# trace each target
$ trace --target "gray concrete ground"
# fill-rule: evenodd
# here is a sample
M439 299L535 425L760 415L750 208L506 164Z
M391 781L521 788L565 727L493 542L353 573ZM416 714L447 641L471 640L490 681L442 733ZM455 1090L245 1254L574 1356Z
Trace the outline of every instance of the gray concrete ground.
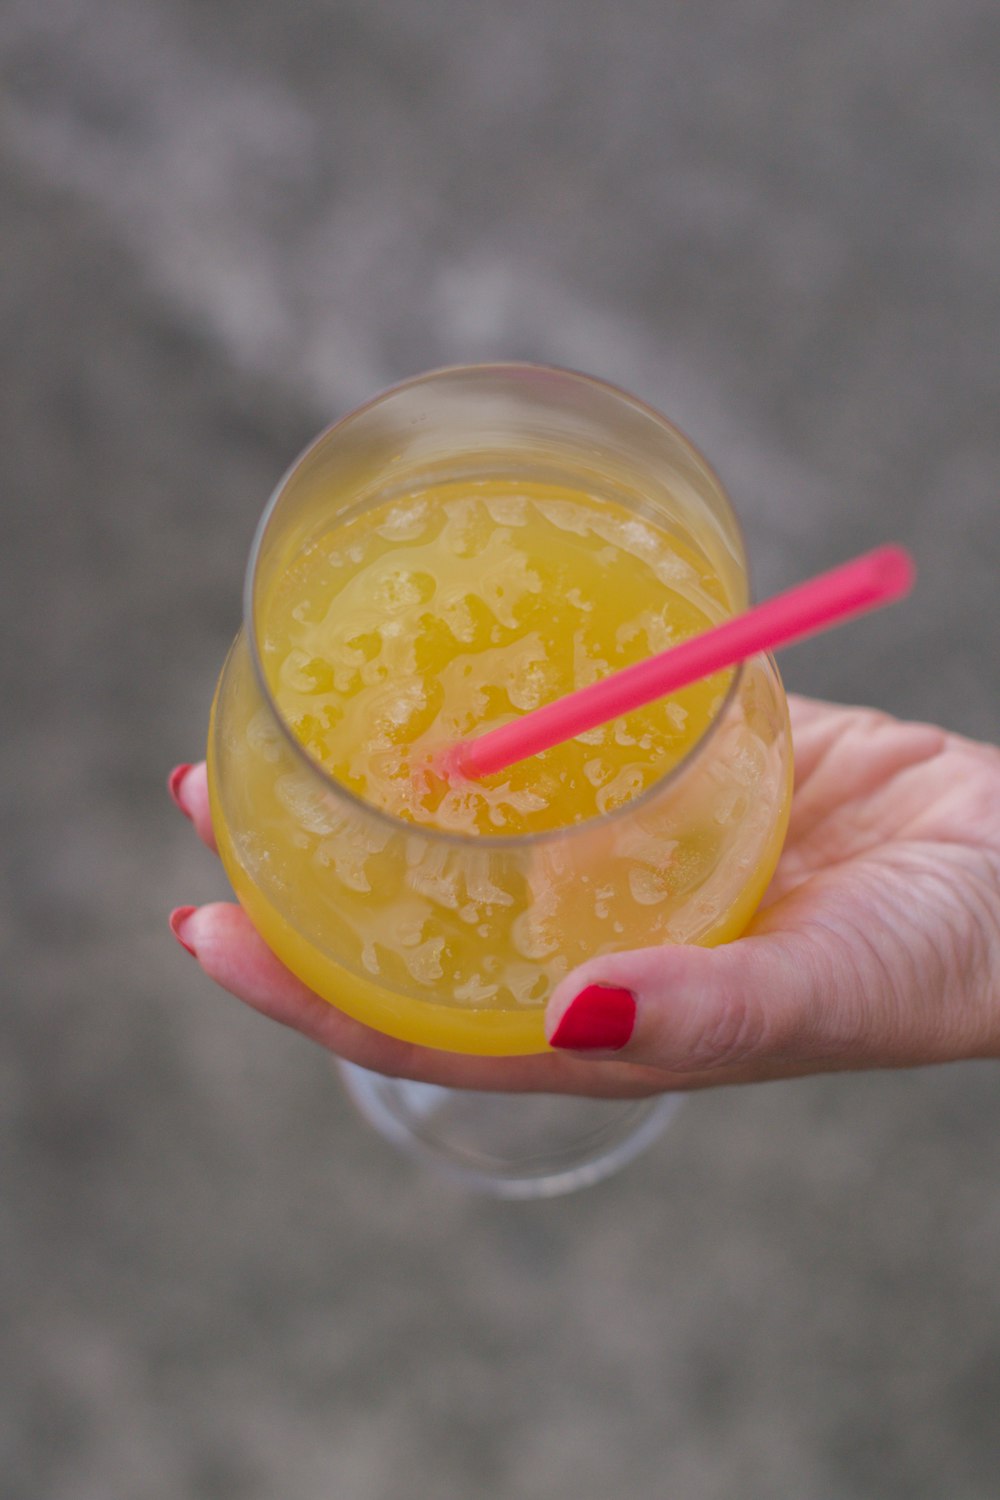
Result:
M169 906L221 894L224 882L161 790L169 765L199 755L214 674L237 621L241 569L255 519L279 471L313 430L385 382L444 361L521 356L582 367L620 381L671 413L716 460L743 514L761 592L889 537L912 544L923 568L919 594L904 607L785 656L792 686L1000 737L997 588L1000 559L1000 30L993 0L782 0L673 6L658 0L422 0L8 0L0 10L2 233L0 418L4 840L0 1274L6 1331L0 1369L0 1492L20 1500L361 1500L660 1497L694 1500L996 1500L1000 1462L1000 1073L994 1065L795 1083L696 1099L658 1147L620 1178L576 1199L512 1208L469 1199L413 1171L351 1116L322 1056L213 991L164 931Z

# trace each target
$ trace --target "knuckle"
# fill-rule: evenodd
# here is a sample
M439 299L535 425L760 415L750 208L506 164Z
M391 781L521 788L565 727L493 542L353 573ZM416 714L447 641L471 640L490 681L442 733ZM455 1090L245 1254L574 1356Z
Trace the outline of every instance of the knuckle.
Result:
M719 997L694 1039L689 1056L689 1066L707 1070L733 1067L768 1054L777 1042L764 1005L746 990L733 990Z

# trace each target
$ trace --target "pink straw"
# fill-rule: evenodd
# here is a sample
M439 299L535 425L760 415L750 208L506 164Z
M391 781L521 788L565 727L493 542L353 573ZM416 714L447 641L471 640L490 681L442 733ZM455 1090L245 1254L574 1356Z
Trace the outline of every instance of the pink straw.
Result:
M760 652L771 651L901 598L910 590L916 574L913 560L903 547L888 544L800 584L703 633L470 740L455 742L433 758L447 777L484 777L627 713Z

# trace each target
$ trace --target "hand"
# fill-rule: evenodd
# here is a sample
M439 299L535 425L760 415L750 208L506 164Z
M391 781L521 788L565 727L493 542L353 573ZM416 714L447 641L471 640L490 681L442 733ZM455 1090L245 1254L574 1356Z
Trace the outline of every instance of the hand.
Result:
M545 1029L558 1045L545 1055L523 1058L478 1058L434 1051L387 1038L348 1017L306 988L268 950L238 906L221 903L174 913L173 930L213 979L265 1015L293 1027L331 1051L377 1071L465 1087L624 1096L797 1076L822 1071L919 1065L973 1057L1000 1057L1000 751L928 725L901 722L878 712L792 698L796 782L788 840L763 907L743 938L715 949L665 946L594 958L560 981L548 1004ZM206 843L214 848L203 764L173 773L172 791Z

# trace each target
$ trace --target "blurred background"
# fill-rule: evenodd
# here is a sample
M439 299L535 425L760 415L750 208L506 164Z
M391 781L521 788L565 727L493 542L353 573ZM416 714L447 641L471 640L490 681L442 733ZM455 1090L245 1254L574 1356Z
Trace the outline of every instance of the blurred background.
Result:
M711 456L741 511L761 595L887 538L908 542L922 567L918 594L897 609L784 655L788 685L1000 739L1000 427L1000 18L993 0L783 0L675 5L659 0L5 0L0 10L0 394L3 870L0 1089L1 1486L19 1500L293 1500L504 1497L855 1500L996 1500L1000 1435L1000 1075L995 1064L790 1083L693 1099L658 1146L620 1177L573 1199L508 1207L466 1197L403 1162L353 1117L322 1055L214 992L165 929L169 907L224 895L222 875L163 791L168 768L201 755L213 680L237 623L242 569L257 516L283 467L316 430L386 383L439 363L518 357L575 366L617 381L664 410Z

